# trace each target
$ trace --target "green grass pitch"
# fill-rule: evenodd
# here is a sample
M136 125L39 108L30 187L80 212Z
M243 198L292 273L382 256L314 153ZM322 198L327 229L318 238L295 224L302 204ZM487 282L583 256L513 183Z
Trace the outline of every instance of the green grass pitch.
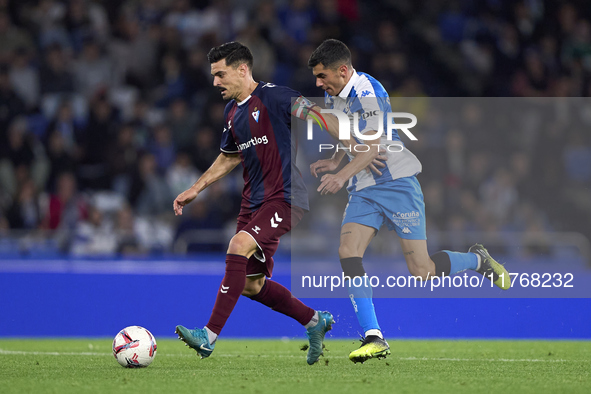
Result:
M577 341L512 341L390 340L392 355L384 360L370 360L363 364L354 364L347 359L348 353L360 344L352 340L327 340L325 355L316 365L307 366L304 351L299 350L306 340L220 340L211 358L201 360L179 340L165 339L158 340L158 351L153 365L143 369L126 369L121 367L111 355L111 339L1 339L0 344L0 392L5 393L168 393L225 393L229 392L264 393L462 393L591 393L591 342Z

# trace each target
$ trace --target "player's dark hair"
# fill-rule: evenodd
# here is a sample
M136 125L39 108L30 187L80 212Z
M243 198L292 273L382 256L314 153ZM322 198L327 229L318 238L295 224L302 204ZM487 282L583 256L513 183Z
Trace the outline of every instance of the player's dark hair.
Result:
M351 65L351 53L348 47L341 41L334 39L326 39L312 54L308 62L308 67L312 68L321 63L324 67L334 69L344 64L350 67Z
M213 48L209 52L207 56L210 63L215 63L223 59L226 59L226 65L235 68L241 64L246 63L250 70L252 70L253 62L253 57L249 48L242 44L234 41L235 42L229 42Z

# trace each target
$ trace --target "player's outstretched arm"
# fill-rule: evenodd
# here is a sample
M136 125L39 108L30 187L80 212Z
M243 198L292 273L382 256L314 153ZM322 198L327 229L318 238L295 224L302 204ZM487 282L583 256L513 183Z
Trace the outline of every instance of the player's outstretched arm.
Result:
M222 178L234 169L241 161L239 154L233 154L221 153L205 173L188 189L177 196L173 203L173 208L176 215L182 215L183 207L188 204L196 198L200 192L213 183Z
M301 95L295 101L292 107L292 114L297 117L303 120L314 119L314 117L321 120L329 135L343 144L346 150L350 151L355 155L359 154L353 148L357 143L351 134L349 140L339 140L339 123L337 117L331 114L321 114L321 107ZM333 171L337 168L344 155L344 150L338 150L332 158L327 160L321 160L311 165L312 176L318 177L316 173ZM367 172L371 171L378 175L383 175L378 169L385 167L384 161L388 158L378 154L366 167ZM316 170L312 166L317 167ZM319 171L320 167L323 170Z
M321 114L321 107L317 105L313 102L302 96L297 98L292 106L292 115L305 121L309 119L314 120L315 117L321 121L326 130L334 139L339 140L339 123L337 117L331 114ZM355 142L352 136L350 140L340 140L341 143L348 148Z

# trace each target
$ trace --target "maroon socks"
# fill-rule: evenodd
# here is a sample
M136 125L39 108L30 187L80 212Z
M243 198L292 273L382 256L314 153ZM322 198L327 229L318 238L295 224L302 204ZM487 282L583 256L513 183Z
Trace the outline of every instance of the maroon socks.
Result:
M209 321L206 326L212 333L219 335L236 304L244 288L246 280L246 269L248 258L239 255L227 254L225 274L219 289L214 307ZM256 295L249 298L265 305L278 312L291 317L303 325L307 325L315 315L315 310L307 306L296 298L294 298L289 290L277 282L266 280L260 292ZM215 339L212 334L210 341Z
M246 280L246 267L248 260L245 256L226 254L226 264L225 275L220 286L212 313L206 327L215 333L219 335L226 322L234 308L244 288Z
M289 290L277 282L266 280L261 290L257 295L250 297L251 299L261 303L278 312L293 318L303 325L308 324L316 312L293 296Z

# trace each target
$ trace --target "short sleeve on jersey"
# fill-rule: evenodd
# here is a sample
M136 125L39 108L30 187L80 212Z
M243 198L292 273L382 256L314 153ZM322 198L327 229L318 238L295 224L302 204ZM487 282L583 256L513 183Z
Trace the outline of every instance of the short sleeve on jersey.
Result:
M226 127L223 132L221 140L221 143L220 150L225 153L239 153L240 151L236 145L235 141L232 134L230 130Z

